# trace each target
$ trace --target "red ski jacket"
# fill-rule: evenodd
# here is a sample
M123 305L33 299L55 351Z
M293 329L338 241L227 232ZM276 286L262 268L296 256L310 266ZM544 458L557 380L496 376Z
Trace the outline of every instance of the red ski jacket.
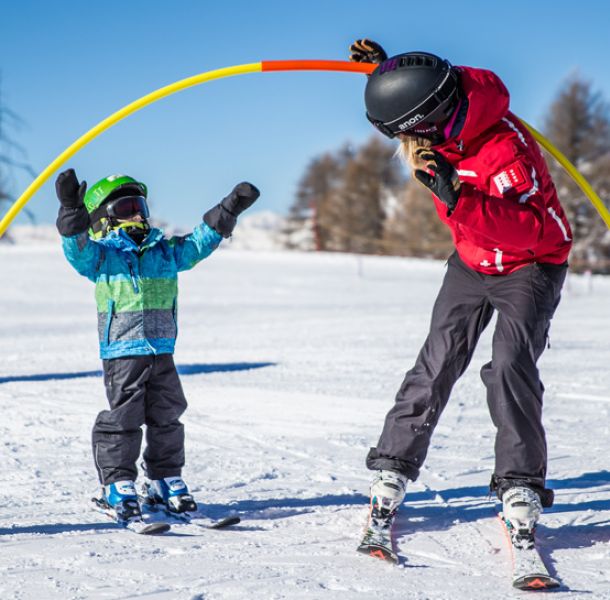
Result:
M446 206L434 196L436 208L441 220L450 227L458 254L463 261L474 270L487 274L508 274L530 263L562 263L566 261L572 244L572 233L544 159L536 141L519 119L509 111L509 93L500 79L491 71L466 67L457 67L468 104L464 124L456 136L435 147L457 170L461 184L461 193L455 210L449 215Z

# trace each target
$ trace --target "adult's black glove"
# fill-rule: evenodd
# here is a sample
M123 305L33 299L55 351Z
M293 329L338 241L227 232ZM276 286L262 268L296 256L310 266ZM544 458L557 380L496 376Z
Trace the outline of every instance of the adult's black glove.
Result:
M461 186L457 172L453 166L439 153L433 150L427 149L421 149L416 152L417 156L427 163L426 167L433 173L432 175L425 171L417 168L414 172L416 179L431 190L447 207L450 213L455 209L461 192Z
M365 38L356 40L349 48L350 52L350 61L354 62L371 63L380 64L388 58L386 53L382 46L371 40Z
M230 236L237 222L237 217L254 203L260 195L259 191L253 184L246 182L242 182L234 187L230 194L223 199L219 204L205 213L203 219L206 224L211 227L221 235L226 238Z
M55 182L56 192L62 206L66 208L76 208L84 204L84 198L87 187L86 181L79 183L74 170L70 168L59 174Z
M69 169L59 174L55 182L56 192L61 205L56 223L59 233L63 236L68 237L79 234L87 230L90 225L89 215L84 204L84 198L87 186L85 181L79 182L73 169Z

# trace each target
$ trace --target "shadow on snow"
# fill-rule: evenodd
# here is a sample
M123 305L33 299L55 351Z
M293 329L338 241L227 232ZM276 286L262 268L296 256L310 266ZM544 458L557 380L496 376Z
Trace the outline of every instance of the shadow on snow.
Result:
M397 519L393 534L394 539L417 532L449 530L458 523L465 523L488 519L492 516L494 502L486 486L469 486L438 491L426 490L408 493L406 505ZM228 512L241 514L245 521L240 528L249 531L260 530L256 525L248 525L248 521L284 519L312 512L321 507L339 507L358 506L364 509L368 503L368 498L361 493L349 494L329 494L317 497L303 498L290 497L262 500L249 499L226 504L203 503L199 509L210 518L215 519L226 516ZM579 524L568 523L554 528L540 525L541 537L540 551L546 562L552 575L557 575L552 555L557 550L569 548L585 548L600 543L607 543L610 539L610 520L602 522ZM67 523L63 524L43 524L0 528L0 536L23 534L42 534L53 535L71 532L82 532L117 528L113 523ZM557 490L580 490L596 488L610 484L610 471L602 471L594 473L584 473L578 477L549 481L549 485ZM573 512L582 514L586 511L599 511L610 510L610 498L572 503L556 503L547 513ZM498 539L503 538L498 521ZM569 591L564 584L559 590ZM577 590L584 594L589 592L585 590ZM602 493L608 490L598 490ZM487 535L482 531L481 536Z
M214 373L221 372L235 372L263 368L271 366L276 366L277 363L271 362L242 362L240 363L202 364L189 364L177 365L177 370L180 375L193 375ZM67 373L53 373L22 375L0 377L0 384L16 382L41 382L55 380L65 380L92 377L102 377L102 370L96 370L94 371L86 371Z
M405 504L395 523L393 534L394 539L413 533L448 530L458 524L490 519L494 514L494 505L497 501L486 486L470 486L441 490L408 491ZM307 498L288 498L261 500L243 500L226 505L206 504L204 509L210 517L219 517L229 509L233 512L241 513L246 521L261 519L282 519L313 512L320 507L339 507L360 506L364 509L370 500L362 494L350 494L329 495ZM569 548L584 548L610 541L610 520L585 524L568 523L557 527L538 526L541 533L539 548L551 574L557 576L552 554L557 550ZM558 491L569 490L573 493L588 489L593 493L605 493L605 498L563 504L559 494L553 507L547 510L546 514L573 512L582 515L587 511L610 511L610 490L594 489L610 484L610 471L601 471L594 473L584 473L577 477L547 481L548 485ZM499 520L496 534L499 540L504 538ZM570 591L565 583L558 591ZM586 590L570 590L585 594L591 593ZM414 566L403 562L407 566Z
M72 523L38 524L23 526L0 527L0 536L27 534L39 534L52 535L75 532L82 531L80 532L118 529L118 525L109 521L108 523Z
M427 529L440 529L445 524L452 525L457 519L461 522L471 522L483 518L489 518L493 505L496 501L495 495L491 495L487 486L469 486L442 490L407 491L403 521L413 519L418 523L418 530L421 524L429 522ZM203 505L205 511L212 517L221 515L227 508L242 513L268 512L274 514L274 518L294 515L316 507L367 506L369 499L364 494L355 493L351 494L328 495L305 498L284 498L260 500L243 500L224 505L207 503ZM549 480L548 485L558 491L572 489L581 490L610 484L610 471L601 471L596 473L584 473L578 477L560 480ZM545 514L569 512L599 511L610 510L610 498L569 503L561 503L561 496L558 496L552 508L546 509ZM583 527L589 530L600 527L600 523ZM267 518L250 514L248 518ZM572 526L565 526L566 531Z

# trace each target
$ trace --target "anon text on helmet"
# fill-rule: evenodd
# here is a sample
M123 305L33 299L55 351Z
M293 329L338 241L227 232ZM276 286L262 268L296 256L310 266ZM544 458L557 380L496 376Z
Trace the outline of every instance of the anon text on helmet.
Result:
M404 122L399 124L398 127L401 130L407 130L423 119L424 119L424 115L420 114L418 114L413 117L409 118L408 120Z

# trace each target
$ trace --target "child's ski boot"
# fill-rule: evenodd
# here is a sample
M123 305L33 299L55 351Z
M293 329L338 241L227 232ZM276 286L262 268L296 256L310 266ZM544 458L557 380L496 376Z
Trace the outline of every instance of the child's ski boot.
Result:
M114 510L118 522L126 522L142 520L142 513L138 499L134 481L125 480L112 483L104 486L102 499L110 509Z
M129 480L123 480L103 486L101 497L92 498L95 509L107 515L123 527L140 534L151 535L164 533L170 529L170 525L162 522L148 523L144 521L134 482Z
M155 505L163 505L168 512L180 514L187 513L195 513L198 509L197 504L189 491L187 486L181 477L167 477L167 478L155 480L147 480L144 485L145 500L150 504Z

